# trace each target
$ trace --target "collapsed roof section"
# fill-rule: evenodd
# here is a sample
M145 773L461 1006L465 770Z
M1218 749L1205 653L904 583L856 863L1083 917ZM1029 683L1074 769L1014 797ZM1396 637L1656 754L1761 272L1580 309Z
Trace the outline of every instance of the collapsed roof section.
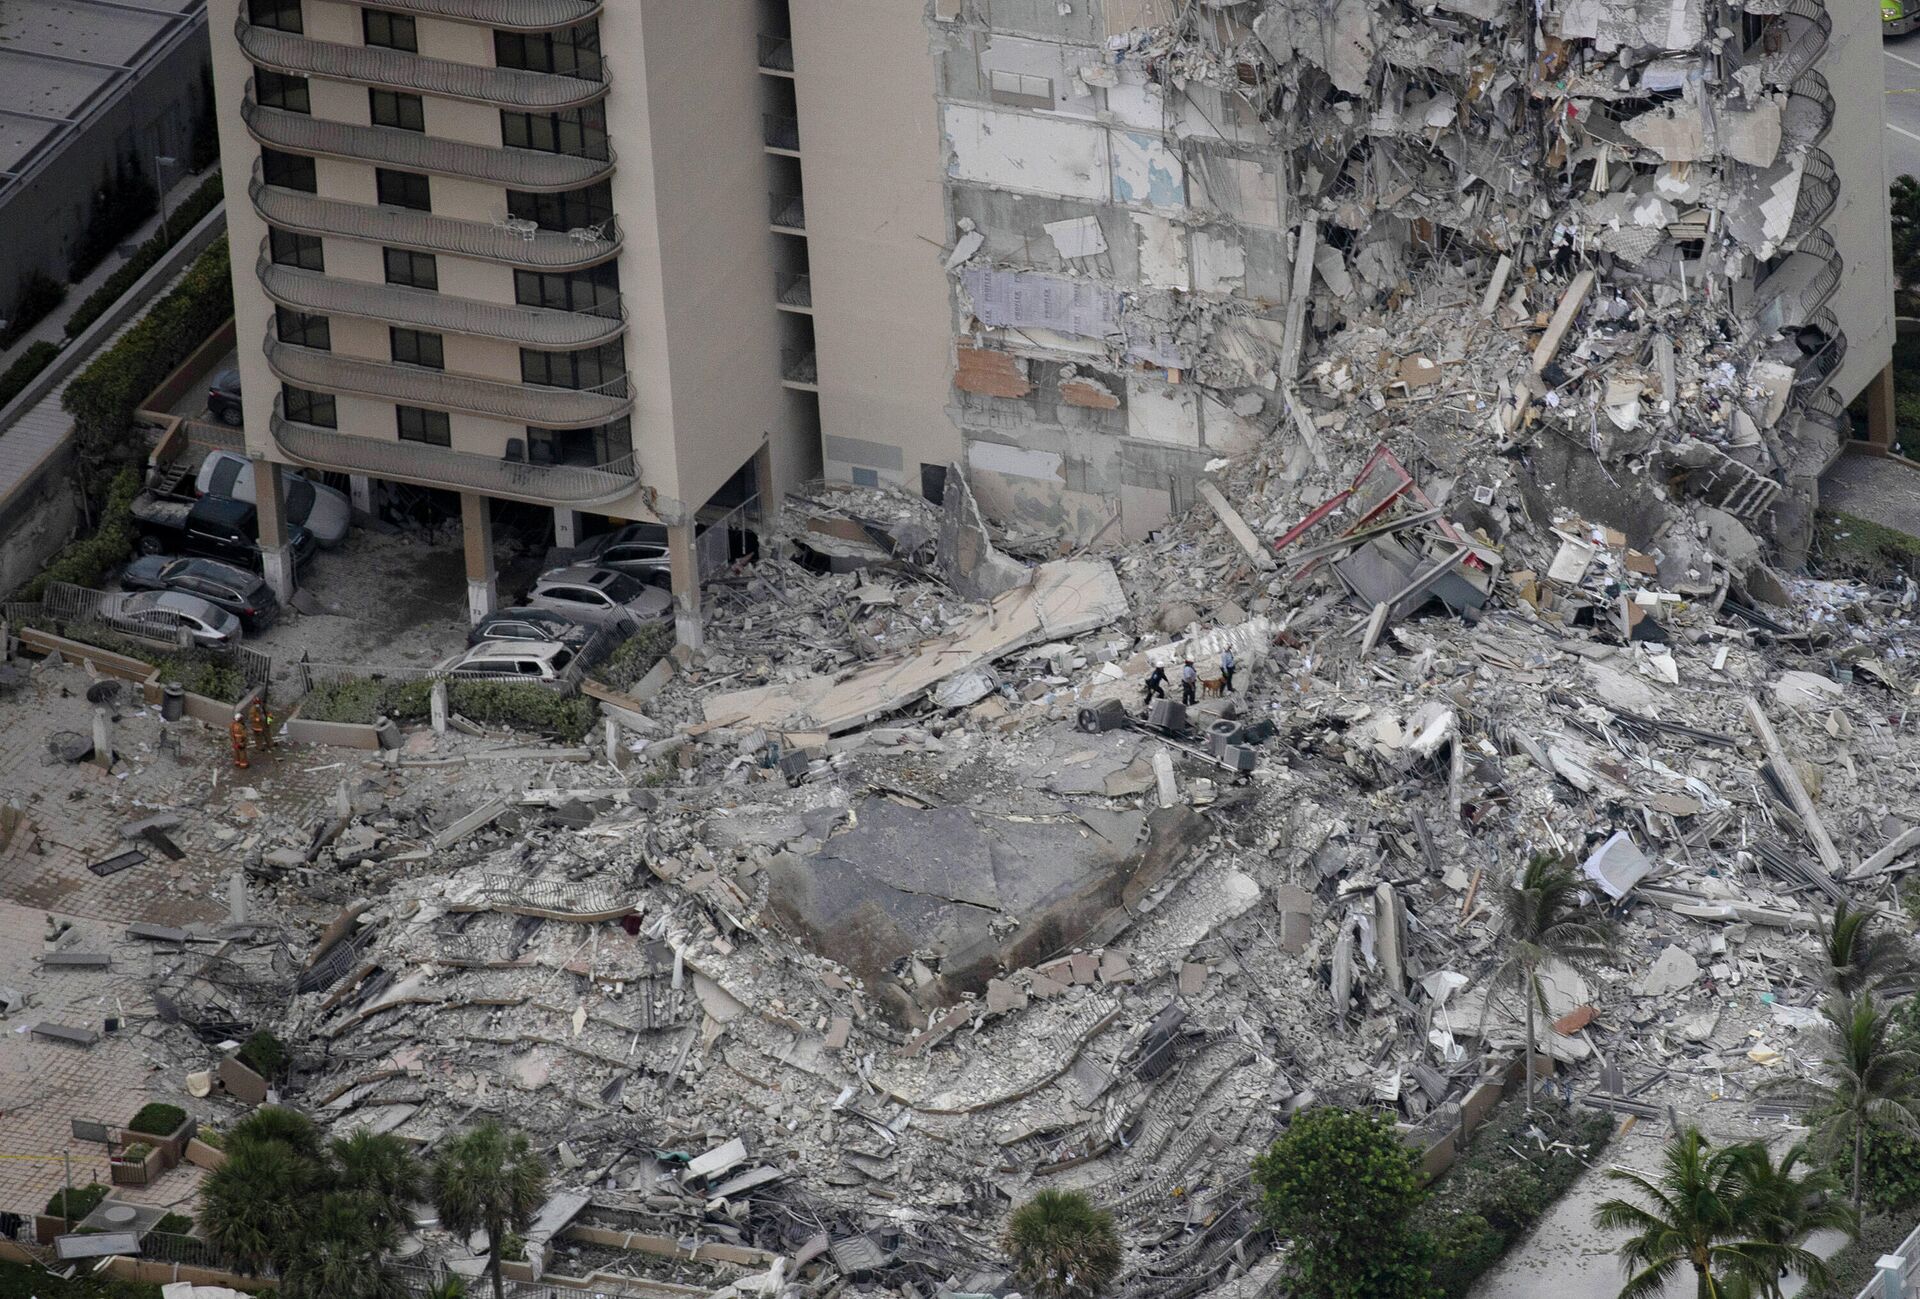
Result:
M1776 527L1790 550L1804 523L1801 496L1838 451L1842 404L1828 386L1847 343L1829 304L1843 267L1825 222L1840 192L1834 161L1821 149L1835 107L1818 65L1832 25L1818 0L1753 0L1725 21L1699 0L1565 0L1539 8L1498 0L1301 2L1111 0L1071 5L935 5L954 245L949 256L959 338L953 408L981 506L1014 527L1117 539L1143 536L1186 507L1208 461L1245 452L1276 429L1299 440L1290 476L1338 480L1379 439L1521 454L1541 437L1562 441L1614 481L1623 466L1671 480L1722 505L1739 493L1749 522L1789 499ZM1568 480L1561 448L1529 476ZM1606 518L1607 502L1587 498L1578 507Z

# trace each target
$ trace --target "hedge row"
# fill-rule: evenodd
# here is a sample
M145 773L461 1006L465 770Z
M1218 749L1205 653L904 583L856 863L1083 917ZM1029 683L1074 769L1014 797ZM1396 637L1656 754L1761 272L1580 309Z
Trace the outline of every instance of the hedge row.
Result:
M44 340L33 342L0 376L0 407L11 401L60 354L60 346Z
M102 455L126 447L136 405L233 314L228 243L222 238L209 247L186 272L179 283L111 348L97 357L67 385L63 406L73 416L83 447Z
M128 289L162 259L165 253L222 200L222 176L216 171L201 183L169 216L166 229L153 235L138 248L131 259L111 275L75 309L64 327L68 339L77 337L125 294Z
M478 723L550 732L568 743L579 743L593 724L597 706L586 696L563 697L546 687L522 682L465 681L448 683L449 708ZM298 709L301 719L328 722L370 724L383 714L397 721L416 721L431 716L431 681L390 682L367 679L350 679L318 684L302 698Z
M1475 1282L1527 1233L1546 1212L1597 1159L1612 1136L1613 1118L1606 1113L1540 1104L1529 1114L1518 1101L1509 1101L1473 1135L1469 1152L1435 1183L1426 1201L1416 1210L1414 1225L1430 1234L1435 1246L1433 1280L1447 1299L1463 1299ZM1526 1131L1535 1127L1545 1134L1545 1151ZM1571 1146L1578 1155L1554 1148L1555 1142Z
M616 691L625 691L642 679L674 647L675 635L672 623L654 622L643 626L614 650L607 660L591 673L592 678Z
M51 582L64 582L83 587L99 588L110 572L130 558L138 537L130 506L141 489L140 474L131 466L125 466L113 478L102 510L100 526L94 535L68 543L39 574L22 587L15 598L29 602L37 601Z
M29 332L62 303L67 295L67 286L37 268L21 279L14 309L0 333L0 348L10 347Z
M57 626L50 619L34 625L102 650L113 652L149 664L159 673L162 684L178 684L191 693L223 703L237 703L249 688L244 676L232 660L197 648L162 650L154 644L122 634L102 623L64 623Z

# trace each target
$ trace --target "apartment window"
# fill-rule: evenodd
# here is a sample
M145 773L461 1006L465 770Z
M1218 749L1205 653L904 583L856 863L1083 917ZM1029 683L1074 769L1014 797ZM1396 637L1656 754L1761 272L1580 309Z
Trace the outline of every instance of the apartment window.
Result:
M295 33L304 32L300 0L248 0L248 18L253 25Z
M417 132L425 132L423 100L419 95L376 89L369 89L371 119L374 124Z
M276 187L310 193L317 193L316 161L310 157L263 148L261 152L262 176L266 184Z
M579 390L600 388L626 375L623 343L613 342L589 349L566 352L549 352L523 348L520 353L523 383Z
M410 250L387 248L383 250L386 282L393 284L437 291L437 264L434 255Z
M392 360L397 363L439 370L444 370L443 336L436 333L394 327L389 329Z
M448 448L451 443L449 417L447 413L408 406L396 406L397 427L400 439Z
M327 316L302 313L283 306L277 306L275 311L277 336L282 343L318 350L330 350L330 322Z
M600 225L613 216L610 182L602 181L580 189L556 193L507 192L509 214L518 219L534 221L542 230L561 231Z
M310 114L309 82L305 77L282 74L258 68L254 73L255 99L260 105L303 114Z
M274 228L270 230L269 238L271 259L275 264L316 271L324 271L323 245L319 237Z
M595 81L602 79L603 68L597 20L560 31L543 33L495 32L496 64L500 67L572 76Z
M416 25L413 17L374 9L363 9L363 32L365 44L412 52L418 51Z
M578 312L589 312L609 308L617 301L619 289L616 265L610 262L586 270L567 273L547 273L515 270L516 301L522 305Z
M337 428L337 414L334 397L283 384L282 393L282 409L284 417L292 422L330 428Z
M1046 77L1004 70L992 70L989 74L990 99L994 102L1007 105L1047 109L1055 106L1052 80Z
M423 211L431 211L429 178L423 174L380 168L376 168L377 200L380 204Z
M609 157L604 107L598 103L551 114L524 113L501 110L503 144L507 146L599 160Z
M609 424L581 429L561 429L527 428L528 459L532 464L605 466L631 454L630 420L625 418Z

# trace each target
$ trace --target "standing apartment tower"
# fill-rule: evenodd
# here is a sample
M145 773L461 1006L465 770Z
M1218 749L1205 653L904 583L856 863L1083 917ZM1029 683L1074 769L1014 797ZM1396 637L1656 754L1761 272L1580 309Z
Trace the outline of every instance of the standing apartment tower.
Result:
M682 639L698 639L699 525L756 494L765 505L820 469L823 419L836 419L821 373L845 373L848 392L876 392L902 352L883 315L860 310L858 294L899 265L898 248L916 248L933 353L922 383L945 391L947 304L936 250L943 220L923 17L911 10L890 26L917 46L918 215L807 200L814 185L851 186L868 138L884 158L914 154L861 79L807 76L850 35L851 14L790 15L784 0L388 0L377 6L331 0L215 0L211 26L230 225L247 449L276 484L261 508L276 586L292 588L277 490L283 465L349 474L362 510L390 483L459 494L472 615L481 617L496 600L491 520L501 500L553 509L557 542L571 545L589 516L667 526ZM816 178L808 120L831 121L850 110L863 121L823 146ZM879 248L859 235L860 220L890 228ZM821 229L836 208L855 224Z

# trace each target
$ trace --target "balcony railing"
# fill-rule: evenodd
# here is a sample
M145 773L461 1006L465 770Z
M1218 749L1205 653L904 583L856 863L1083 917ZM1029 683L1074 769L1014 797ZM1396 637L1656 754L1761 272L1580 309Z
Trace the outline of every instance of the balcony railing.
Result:
M1826 219L1836 205L1839 189L1839 180L1832 159L1822 150L1815 148L1808 151L1795 209L1788 235L1789 239L1800 239Z
M819 380L816 353L810 348L789 348L782 351L782 378L785 383L807 387L817 387Z
M786 37L762 34L758 38L758 65L762 70L783 73L792 73L795 69L792 40Z
M798 152L800 148L799 125L797 118L775 114L763 114L764 134L765 145L771 149Z
M626 329L624 309L616 302L593 312L573 312L468 299L404 286L347 279L272 263L263 245L256 272L268 296L277 304L311 314L355 316L439 332L500 339L536 348L559 350L590 347L617 337Z
M615 167L611 146L606 160L506 147L500 148L448 140L398 128L355 125L257 105L250 93L243 101L241 117L252 135L260 143L288 152L340 157L386 166L488 182L526 191L549 192L578 188L610 175Z
M1805 147L1817 144L1829 133L1836 111L1836 103L1825 78L1818 71L1810 71L1798 78L1789 89L1782 115L1783 135L1790 143Z
M286 420L277 401L270 422L270 433L280 449L296 463L320 470L370 476L457 491L472 492L547 505L583 507L619 500L638 487L637 465L632 454L601 466L536 465L410 442L363 437Z
M1764 329L1784 330L1815 318L1837 288L1844 270L1844 263L1830 234L1823 229L1817 229L1801 241L1798 249L1788 255L1758 285L1751 317Z
M1828 429L1844 438L1850 435L1851 423L1845 402L1832 387L1812 390L1804 401L1802 415L1804 419Z
M511 31L546 31L574 25L596 16L604 9L604 0L380 0L383 8L402 12L450 19Z
M770 223L776 228L804 232L806 228L804 199L802 195L787 193L774 193L770 196Z
M1815 66L1830 39L1832 20L1821 0L1785 0L1777 12L1766 15L1761 36L1742 53L1742 65L1760 64L1765 81L1773 85L1787 88Z
M348 393L434 409L465 412L518 425L553 428L591 427L621 418L631 409L630 388L625 376L591 389L571 389L501 382L497 380L347 356L281 342L270 334L262 346L274 376L298 387L333 393Z
M1847 350L1846 337L1832 311L1823 309L1796 330L1794 335L1803 351L1801 358L1794 363L1796 387L1822 389L1844 361Z
M802 310L811 310L812 304L810 274L802 273L776 272L776 302L782 306Z
M248 190L256 211L273 226L303 233L357 239L389 246L481 259L540 269L575 269L603 263L618 253L622 238L616 222L599 229L562 233L533 228L531 223L486 223L462 220L409 209L361 204L266 185L257 166Z
M605 81L443 60L379 46L338 44L252 24L247 20L244 2L234 30L242 51L254 65L282 73L339 80L513 108L547 111L576 107L603 97L609 89Z

